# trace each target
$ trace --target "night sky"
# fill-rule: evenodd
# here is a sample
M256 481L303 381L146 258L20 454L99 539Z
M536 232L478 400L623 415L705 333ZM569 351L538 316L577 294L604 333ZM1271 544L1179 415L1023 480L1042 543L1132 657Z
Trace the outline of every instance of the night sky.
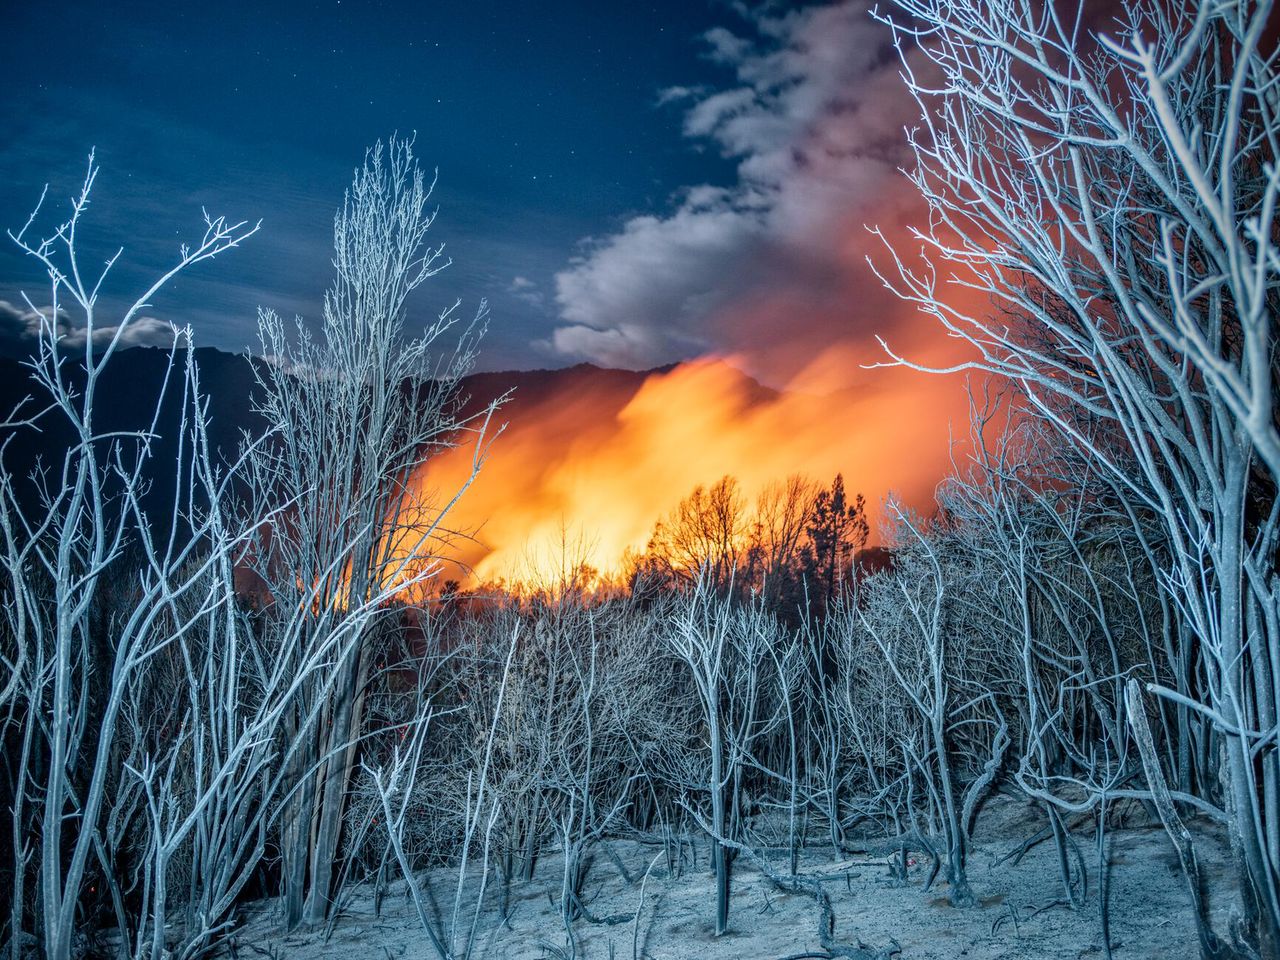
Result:
M418 156L440 173L435 241L445 240L454 265L424 288L413 308L425 317L460 296L468 306L488 296L493 316L481 366L489 369L563 366L580 360L638 368L709 353L757 358L758 371L788 380L836 341L862 347L898 310L864 265L866 221L897 223L903 207L901 131L912 106L897 86L898 65L864 3L747 6L698 0L662 3L331 3L8 4L6 87L0 113L9 135L0 151L0 223L20 227L45 181L56 205L75 192L90 146L102 165L85 240L87 261L101 260L122 242L127 250L108 292L107 308L173 260L179 240L199 236L201 206L236 219L263 219L262 231L239 250L199 267L164 293L150 312L160 318L195 325L198 343L238 351L253 346L257 306L314 317L329 278L332 213L365 147L382 136L416 131ZM5 241L0 264L0 348L22 343L24 288L39 305L47 300L39 271Z

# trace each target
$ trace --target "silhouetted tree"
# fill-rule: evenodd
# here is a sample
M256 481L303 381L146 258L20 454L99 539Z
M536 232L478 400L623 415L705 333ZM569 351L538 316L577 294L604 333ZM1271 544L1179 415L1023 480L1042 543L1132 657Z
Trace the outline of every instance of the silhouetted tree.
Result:
M658 569L665 570L672 583L697 581L703 570L717 588L727 588L737 567L746 524L745 503L738 481L727 474L710 487L696 486L692 493L681 501L673 512L656 526L647 550Z
M811 479L795 473L783 481L771 483L763 489L756 500L744 565L747 581L763 598L767 606L777 611L790 611L796 607L795 599L801 595L798 589L802 572L802 554L807 528L819 486Z
M820 491L814 499L807 526L808 542L804 551L803 564L811 608L817 615L824 615L829 605L840 594L843 584L851 577L854 557L865 545L869 532L863 495L858 494L850 501L846 492L842 474L837 473L830 489Z

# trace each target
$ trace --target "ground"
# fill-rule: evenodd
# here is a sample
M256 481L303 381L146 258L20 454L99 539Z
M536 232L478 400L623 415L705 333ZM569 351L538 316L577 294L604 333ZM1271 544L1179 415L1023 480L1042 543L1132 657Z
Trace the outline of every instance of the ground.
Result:
M1052 843L1041 843L1016 864L997 862L1043 826L1043 817L1030 805L1000 796L982 811L970 859L970 883L980 905L964 910L949 905L945 883L923 891L926 863L916 862L906 885L893 879L883 858L834 858L829 848L810 847L801 861L801 873L822 878L834 906L836 944L899 949L902 960L1060 960L1105 957L1099 917L1097 850L1092 827L1082 827L1075 836L1088 863L1088 900L1078 911L1056 903L1062 890ZM586 885L590 911L597 917L626 914L628 919L612 926L579 921L575 926L576 956L582 960L640 958L662 960L773 960L820 950L817 907L811 896L778 892L754 867L740 859L734 867L729 933L713 936L714 899L705 846L699 846L697 865L667 878L662 857L652 868L641 899L641 878L659 848L621 839L610 845L633 878L629 883L610 856L595 855ZM1133 822L1109 832L1111 946L1116 959L1196 957L1197 944L1187 888L1168 838L1158 824L1145 823L1139 811ZM437 957L400 882L375 916L371 894L359 890L332 929L282 936L272 903L252 908L236 937L236 953L242 957L266 955L288 960ZM496 885L489 884L477 922L472 958L524 960L573 957L553 899L559 892L561 861L554 855L543 859L532 882L512 884L508 921L501 921ZM1216 926L1223 930L1234 900L1225 837L1202 822L1194 828ZM455 874L441 870L424 873L442 913L452 913ZM463 889L459 946L472 920L478 877Z

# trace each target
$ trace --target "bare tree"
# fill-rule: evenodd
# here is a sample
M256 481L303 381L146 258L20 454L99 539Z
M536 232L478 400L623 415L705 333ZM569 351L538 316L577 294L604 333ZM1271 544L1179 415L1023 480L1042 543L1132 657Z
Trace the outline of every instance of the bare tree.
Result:
M994 701L989 680L976 666L980 662L950 594L958 579L947 573L938 543L901 505L891 500L887 505L898 548L894 569L874 576L865 584L865 595L855 609L860 622L878 648L922 734L903 738L897 745L905 755L905 775L910 779L918 776L943 835L950 902L960 907L977 903L968 884L966 865L972 809L991 783L1008 744L1007 726L1001 718L974 709ZM957 766L964 727L991 728L994 734L985 739L978 774L963 783Z
M60 428L74 437L62 457L34 478L36 503L8 469L0 465L0 527L4 577L5 742L20 745L9 761L14 843L4 872L10 879L9 952L17 960L34 926L43 955L53 960L70 958L80 934L82 896L88 876L103 875L118 900L121 890L105 851L106 814L116 789L137 796L116 750L138 685L159 656L214 611L227 614L227 593L219 586L235 536L226 530L217 503L220 480L212 467L204 432L206 411L189 351L191 331L175 329L164 382L149 421L128 432L103 432L94 414L103 373L159 290L178 273L237 246L258 227L205 216L205 231L198 243L181 246L176 262L109 325L98 313L98 294L122 250L94 274L84 264L77 240L99 169L91 156L84 181L67 220L39 241L29 237L41 207L10 238L48 273L50 288L47 308L27 304L39 319L36 352L28 364L38 396L5 418L3 447L21 431ZM143 493L155 477L154 445L161 430L174 430L182 439L177 465L160 465L179 491L170 517L147 516ZM107 644L95 619L107 601L109 582L140 557L130 595L111 620ZM144 907L163 918L163 879L143 890ZM166 845L180 840L192 808L172 810ZM176 400L179 423L164 421L165 400ZM64 343L69 328L83 335L83 351Z
M786 596L801 565L801 553L806 524L812 512L818 491L815 482L799 474L794 474L781 481L768 484L757 497L753 517L749 525L748 566L755 569L751 579L752 584L775 606L787 599L796 599Z
M260 368L258 410L277 433L250 461L253 471L253 512L279 512L283 519L260 539L251 559L270 599L266 615L287 653L290 639L353 630L360 635L344 654L339 680L328 689L316 689L302 715L320 708L325 722L297 733L312 740L297 758L297 781L283 839L286 915L290 925L325 920L330 908L347 792L357 765L369 664L363 650L371 628L392 596L407 595L438 570L436 539L442 517L461 491L450 491L437 500L417 485L418 469L437 449L457 443L464 430L476 431L474 469L478 469L492 405L465 421L458 414L457 382L470 369L486 315L484 304L445 348L457 325L455 302L417 337L405 336L407 300L417 287L448 265L442 249L425 241L435 215L428 205L432 189L414 158L411 140L394 138L369 150L334 222L336 280L326 295L318 337L299 320L292 334L271 310L260 313L262 348L270 363Z
M898 259L894 287L975 350L963 367L991 372L1016 383L1038 414L1107 468L1133 504L1165 519L1170 559L1167 588L1194 639L1204 674L1186 678L1190 696L1152 686L1158 696L1176 698L1208 723L1221 743L1225 796L1242 883L1247 938L1263 957L1280 957L1280 757L1276 678L1280 675L1277 474L1275 313L1279 262L1274 216L1278 190L1276 56L1267 33L1270 3L1176 4L1126 2L1114 37L1088 34L1080 14L1065 20L1055 4L899 1L905 19L890 19L922 121L911 137L914 182L930 206L930 228L915 233L927 253L923 268ZM945 265L954 284L989 296L996 310L982 315L950 304L936 274Z
M735 575L746 529L745 504L737 479L726 475L708 488L698 485L656 528L649 546L649 553L660 560L680 582L691 585L709 576L718 589L726 588Z
M695 778L683 785L710 798L711 814L708 820L716 894L716 936L725 933L728 928L732 849L725 841L739 842L743 818L743 786L749 768L758 766L754 759L760 741L781 725L785 709L781 703L766 703L767 665L774 659L779 638L776 621L756 602L741 605L706 572L667 626L667 643L686 667L701 704L701 720L705 727L705 766L689 771Z

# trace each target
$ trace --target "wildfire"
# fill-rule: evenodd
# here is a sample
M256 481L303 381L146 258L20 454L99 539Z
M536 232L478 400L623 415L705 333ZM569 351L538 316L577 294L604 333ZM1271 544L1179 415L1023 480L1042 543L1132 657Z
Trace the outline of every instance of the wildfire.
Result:
M449 514L447 525L462 534L450 548L469 582L543 583L551 573L584 563L605 577L621 572L628 551L643 551L655 525L698 485L709 486L726 474L736 477L743 495L752 501L767 485L799 472L823 481L842 471L850 490L865 494L874 531L881 501L891 490L911 503L924 505L949 462L948 424L963 407L961 387L953 378L934 378L899 370L861 371L852 384L846 378L858 365L833 348L780 389L766 388L739 369L742 358L704 358L644 375L582 367L539 375L543 380L519 388L503 415L509 426L493 445L479 477ZM467 478L475 451L466 445L433 460L417 481L420 494L437 502ZM489 375L472 387L479 399L484 389L505 387L502 375ZM839 370L846 381L833 386L832 370Z

